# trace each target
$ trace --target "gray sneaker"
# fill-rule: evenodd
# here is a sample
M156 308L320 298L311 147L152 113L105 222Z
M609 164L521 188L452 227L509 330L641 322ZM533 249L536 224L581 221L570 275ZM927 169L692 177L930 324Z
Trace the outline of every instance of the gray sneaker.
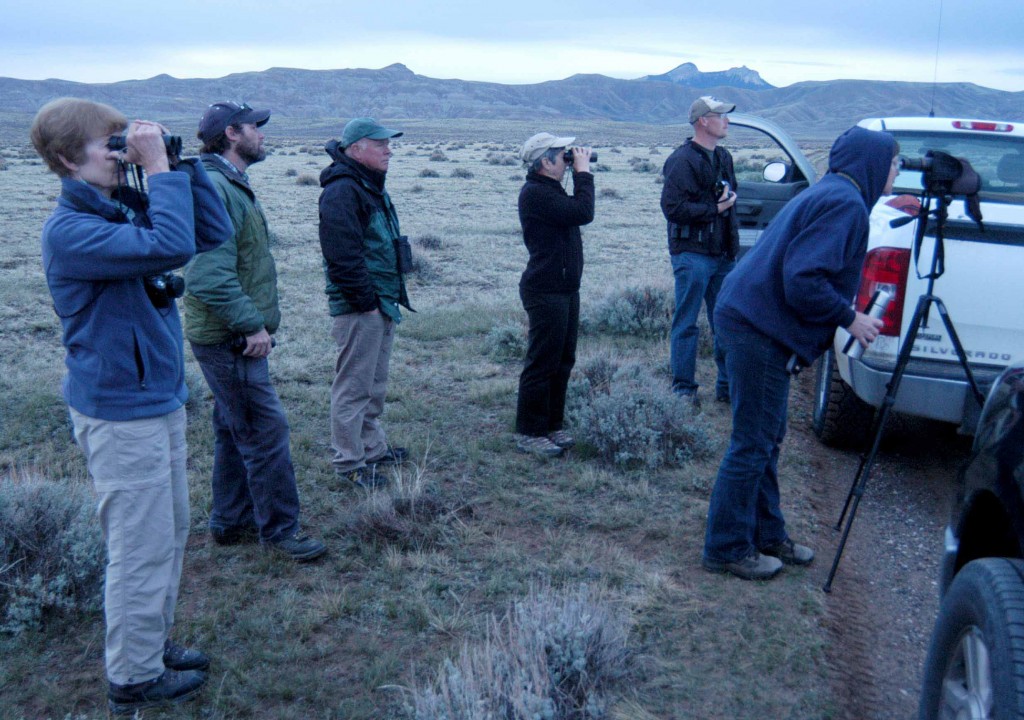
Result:
M806 546L794 543L791 539L760 549L761 554L777 558L786 565L804 566L808 565L814 560L814 551L810 548Z
M747 557L735 562L723 562L710 559L705 556L702 560L702 566L710 572L729 573L737 577L748 580L767 580L778 574L783 566L782 560L755 551Z
M534 436L518 435L516 446L519 451L545 457L559 457L564 453L564 449L545 436Z
M287 539L272 543L267 543L266 547L297 562L307 562L318 558L325 554L327 549L324 543L314 538L297 534Z

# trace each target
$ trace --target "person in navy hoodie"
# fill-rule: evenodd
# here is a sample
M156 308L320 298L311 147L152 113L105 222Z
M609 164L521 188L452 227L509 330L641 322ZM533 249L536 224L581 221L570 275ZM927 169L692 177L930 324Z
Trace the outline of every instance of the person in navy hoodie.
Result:
M183 340L172 271L185 265L196 253L214 248L232 235L232 223L200 163L169 156L162 125L127 118L112 107L83 99L59 98L40 108L31 128L32 144L51 170L61 178L61 195L42 232L42 261L54 308L62 323L67 373L62 385L77 442L84 452L99 501L97 511L107 545L104 608L106 622L105 655L110 710L118 714L194 696L206 680L207 656L170 640L189 522L189 499L186 477L185 400ZM149 193L127 187L126 165L140 167L148 177ZM111 149L111 139L127 129L122 149Z
M708 571L729 573L745 579L769 579L786 565L808 565L815 557L811 548L794 543L787 533L781 509L777 470L780 447L785 434L791 362L806 368L828 347L837 328L842 326L865 347L876 338L883 323L851 308L866 251L870 211L881 195L889 193L898 170L898 144L890 134L853 127L838 138L831 149L828 174L786 206L723 283L713 318L729 376L733 426L730 444L720 467L710 500L702 564Z

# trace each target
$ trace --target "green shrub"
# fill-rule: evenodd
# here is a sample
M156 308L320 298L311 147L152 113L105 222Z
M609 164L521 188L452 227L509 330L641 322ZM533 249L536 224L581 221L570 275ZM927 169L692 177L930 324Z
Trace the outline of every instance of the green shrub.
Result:
M607 463L623 466L643 465L651 469L664 466L682 466L692 460L708 457L714 449L710 426L694 410L691 403L673 393L665 381L660 381L638 364L631 363L618 367L608 380L609 362L607 358L599 358L597 371L591 372L584 368L571 380L567 403L567 415L580 441L594 448L598 456ZM600 384L592 384L592 375L601 378Z
M474 174L470 170L463 168L456 168L451 172L451 177L456 178L466 179L470 179L474 177Z
M449 159L443 151L439 149L435 149L429 157L429 161L440 162L445 162Z
M489 152L485 158L487 163L491 165L514 166L519 164L520 162L515 156L496 152Z
M661 169L657 164L647 159L634 157L629 160L631 167L634 172L645 173L652 173L657 172Z
M584 332L603 332L613 334L623 334L653 337L666 335L670 331L674 302L673 294L666 289L651 287L630 287L612 291L587 311L582 322Z
M302 186L319 186L319 181L316 176L311 174L305 173L298 176L296 180L296 184Z
M443 241L439 236L431 234L428 234L417 237L415 240L416 244L421 247L428 250L440 250L443 246Z
M500 362L520 360L525 356L526 342L526 332L521 324L513 321L493 326L484 338L484 353L494 360Z
M445 660L432 685L411 691L407 700L407 712L416 720L486 720L504 718L551 720L585 720L607 717L606 690L627 675L630 657L627 645L629 622L627 614L584 585L572 592L555 593L547 587L531 591L527 599L513 604L503 619L489 618L482 642L464 645L457 659Z
M85 487L67 481L58 483L34 478L7 476L0 479L0 632L16 633L41 628L45 623L73 613L95 611L102 606L102 589L106 557L101 531L95 516L93 497Z
M419 172L419 177L426 178L436 178L441 176L437 171L429 168L424 168Z

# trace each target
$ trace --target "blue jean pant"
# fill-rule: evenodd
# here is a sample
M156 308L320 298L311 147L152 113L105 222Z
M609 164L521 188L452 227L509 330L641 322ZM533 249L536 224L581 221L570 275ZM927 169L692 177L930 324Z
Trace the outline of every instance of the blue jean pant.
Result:
M750 555L755 551L786 540L785 522L781 511L777 469L780 447L785 435L790 376L785 367L791 353L785 347L750 327L720 322L717 330L729 375L733 424L730 445L721 463L709 505L704 553L706 559L721 562L734 562Z
M226 530L256 526L262 542L276 542L287 539L298 531L299 501L289 444L289 427L283 407L271 382L267 358L249 358L233 351L228 344L202 345L192 343L191 347L214 397L213 424L215 443L212 489L213 503L209 523L211 529Z
M697 322L702 302L706 305L709 323L714 337L713 317L716 299L726 274L735 266L735 262L724 255L716 257L689 252L670 255L675 281L675 309L672 324L670 342L670 363L673 390L679 393L692 394L697 391L698 385L695 380L696 363L699 335ZM716 395L728 397L729 389L728 374L716 339L714 354L717 370Z

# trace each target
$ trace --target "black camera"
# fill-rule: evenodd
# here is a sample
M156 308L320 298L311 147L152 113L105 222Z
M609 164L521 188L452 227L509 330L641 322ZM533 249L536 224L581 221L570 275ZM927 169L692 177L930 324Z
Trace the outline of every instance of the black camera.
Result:
M981 181L980 177L967 161L956 158L944 152L930 149L922 158L911 158L901 157L899 165L901 170L921 171L923 175L923 186L931 194L975 195L980 189Z
M177 299L183 296L185 288L185 283L183 278L170 272L144 277L144 285L147 295L155 308L167 308Z
M571 148L567 148L563 154L563 159L566 164L572 164L574 159L573 153ZM590 162L595 162L598 160L598 156L596 152L592 152L589 159Z
M163 139L165 147L168 157L177 157L181 155L183 145L181 136L176 136L164 134ZM111 150L120 151L126 149L126 135L116 135L110 137L107 144L107 148Z
M731 190L730 186L728 182L723 180L717 180L715 187L715 195L716 199L721 197L723 193L727 190Z

